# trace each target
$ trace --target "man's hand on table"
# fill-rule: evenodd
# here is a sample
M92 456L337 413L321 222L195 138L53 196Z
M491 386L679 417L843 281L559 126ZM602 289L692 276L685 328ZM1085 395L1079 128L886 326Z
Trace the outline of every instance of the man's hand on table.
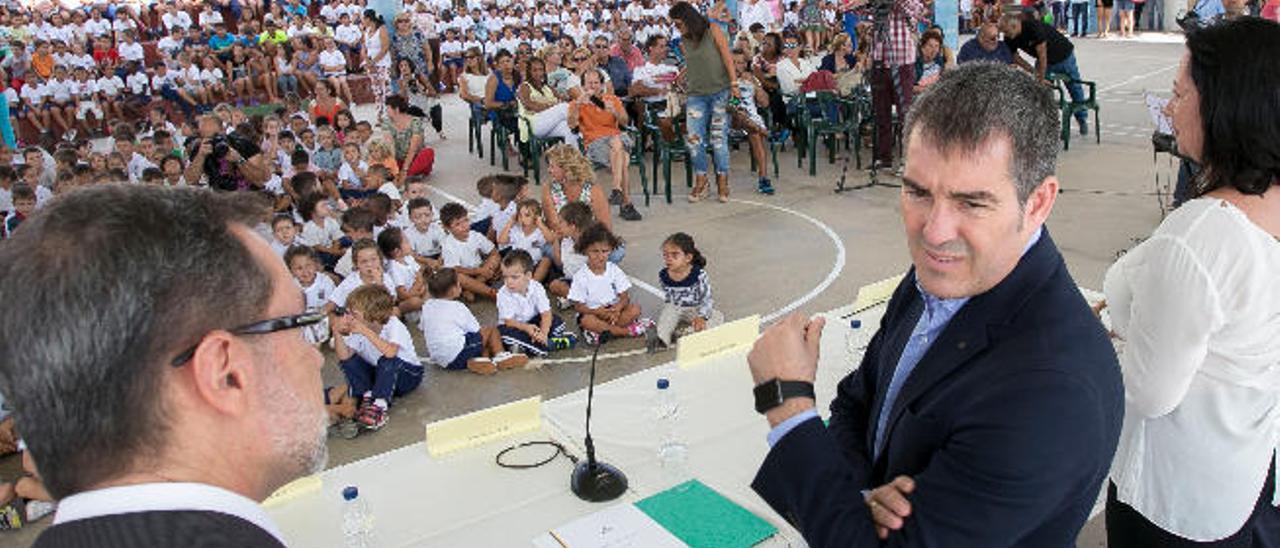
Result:
M755 385L774 379L815 383L820 341L825 322L823 318L810 318L797 314L792 314L767 329L757 341L747 357ZM789 398L783 404L768 411L765 415L772 427L799 413L813 408L816 404L812 398Z
M869 492L865 500L876 526L877 536L882 540L886 539L890 531L901 529L911 512L911 505L907 497L915 488L914 482L909 476L898 476L891 482L881 486Z

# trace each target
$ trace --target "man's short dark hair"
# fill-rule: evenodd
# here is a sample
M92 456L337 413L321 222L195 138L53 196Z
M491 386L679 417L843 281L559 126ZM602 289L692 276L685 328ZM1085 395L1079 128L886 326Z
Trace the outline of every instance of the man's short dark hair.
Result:
M0 391L11 401L25 441L38 459L43 482L55 498L62 498L110 480L158 452L169 436L171 408L162 385L174 356L209 332L261 319L273 290L269 275L231 227L256 225L257 208L245 206L244 193L219 195L207 190L130 185L110 185L85 188L56 199L26 222L0 250L0 300L6 308L0 319Z
M442 226L446 228L458 219L467 216L467 210L462 204L455 202L450 202L442 207L440 211L440 217Z
M427 279L428 292L434 298L440 299L447 298L449 292L458 284L456 271L452 268L447 267L438 270L431 274Z
M1029 74L1010 66L991 63L969 63L947 72L914 101L907 116L903 134L909 140L915 131L931 147L945 154L970 154L981 148L992 138L1008 138L1013 150L1009 163L1010 176L1014 181L1019 204L1024 204L1029 196L1048 177L1054 174L1059 146L1059 114L1051 89L1039 83Z
M1280 55L1280 24L1254 17L1244 17L1198 28L1187 35L1191 77L1198 92L1203 138L1200 163L1204 169L1195 185L1194 195L1199 196L1223 187L1232 187L1246 195L1262 195L1280 179L1280 91L1280 69L1276 66Z
M393 254L400 250L404 240L404 236L402 230L397 227L391 226L382 230L375 240L379 249L383 256L389 259L392 258Z
M432 206L431 202L426 198L414 198L409 201L407 205L407 212L411 215L415 210L423 208L431 208Z
M310 247L303 245L299 245L295 244L287 249L283 257L284 262L288 267L292 268L292 262L299 257L307 257L319 263L319 258L316 252Z
M501 263L503 267L514 267L518 265L523 272L529 273L533 272L533 260L531 255L526 251L522 249L513 249L504 257Z
M15 183L10 190L12 201L25 200L36 200L37 196L33 187L25 183Z
M342 216L341 225L345 228L362 231L372 232L375 221L375 215L368 209L362 206L348 209Z

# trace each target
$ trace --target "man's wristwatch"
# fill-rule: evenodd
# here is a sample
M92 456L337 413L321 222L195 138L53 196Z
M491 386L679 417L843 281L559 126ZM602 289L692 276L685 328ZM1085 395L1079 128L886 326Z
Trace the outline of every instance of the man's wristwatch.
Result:
M783 403L786 399L800 397L815 398L814 384L804 381L786 381L773 378L759 385L754 388L755 408L758 413L764 414Z

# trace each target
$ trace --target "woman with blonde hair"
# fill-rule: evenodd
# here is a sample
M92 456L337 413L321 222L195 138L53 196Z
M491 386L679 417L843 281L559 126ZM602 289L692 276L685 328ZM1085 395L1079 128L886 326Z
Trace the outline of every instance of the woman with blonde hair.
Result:
M558 144L544 152L550 182L542 188L542 201L546 225L558 235L563 232L558 212L570 202L581 202L590 207L595 219L607 228L612 229L610 208L602 188L594 183L595 172L591 163L576 147L566 144Z

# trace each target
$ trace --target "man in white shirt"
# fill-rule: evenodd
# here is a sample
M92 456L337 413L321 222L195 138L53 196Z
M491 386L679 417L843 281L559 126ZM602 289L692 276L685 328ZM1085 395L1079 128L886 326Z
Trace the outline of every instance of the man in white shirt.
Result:
M7 283L0 287L0 302L7 303L0 349L9 358L0 362L0 386L13 405L26 443L36 458L46 489L60 501L57 517L35 542L35 547L113 547L170 545L175 538L198 538L205 547L284 547L284 538L258 503L290 480L322 470L327 457L326 436L327 417L322 403L321 354L302 337L299 328L317 323L324 316L307 313L303 294L282 263L250 228L258 214L229 196L163 191L152 187L108 185L81 189L47 205L49 214L30 220L0 251L0 272ZM92 330L75 326L87 320L79 303L96 302ZM188 226L189 230L145 230L143 226ZM58 253L47 253L50 240L63 243ZM82 268L60 268L72 256ZM83 238L85 226L93 226L96 238ZM43 295L54 300L24 298L18 293Z
M645 102L653 103L665 101L668 93L679 72L679 68L665 63L668 52L668 42L665 36L659 35L650 36L646 43L646 63L634 70L629 96L639 98Z

